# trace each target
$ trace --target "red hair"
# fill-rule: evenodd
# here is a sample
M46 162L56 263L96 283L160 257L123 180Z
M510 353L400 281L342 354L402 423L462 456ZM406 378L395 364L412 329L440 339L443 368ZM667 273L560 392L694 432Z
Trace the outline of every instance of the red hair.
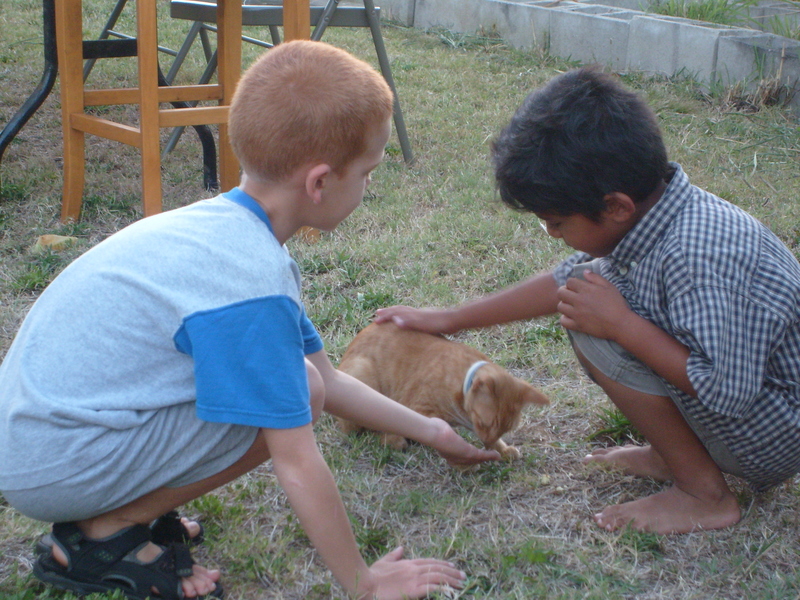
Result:
M391 117L393 108L393 94L381 75L367 63L342 50L325 43L299 40L283 43L266 52L242 76L232 102L229 119L229 136L236 155L246 174L264 180L281 181L304 165L314 163L327 163L338 173L343 172L348 164L366 151L368 134Z

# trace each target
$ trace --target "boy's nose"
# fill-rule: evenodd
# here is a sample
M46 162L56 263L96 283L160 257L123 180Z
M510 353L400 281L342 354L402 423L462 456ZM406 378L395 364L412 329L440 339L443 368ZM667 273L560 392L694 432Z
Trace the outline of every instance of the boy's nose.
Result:
M551 227L548 225L546 221L540 220L539 222L542 229L550 236L556 238L560 238L561 236L557 228Z

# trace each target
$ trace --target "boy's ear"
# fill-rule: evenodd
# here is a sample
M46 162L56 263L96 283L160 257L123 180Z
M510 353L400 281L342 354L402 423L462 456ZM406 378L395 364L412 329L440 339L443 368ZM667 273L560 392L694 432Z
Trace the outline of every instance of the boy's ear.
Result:
M322 163L312 167L307 171L305 181L305 188L306 192L314 204L319 204L322 200L322 192L327 182L327 180L333 171L329 165Z
M604 201L606 205L606 209L605 213L607 217L616 222L624 222L633 217L636 213L636 204L630 196L620 192L612 192L604 196Z

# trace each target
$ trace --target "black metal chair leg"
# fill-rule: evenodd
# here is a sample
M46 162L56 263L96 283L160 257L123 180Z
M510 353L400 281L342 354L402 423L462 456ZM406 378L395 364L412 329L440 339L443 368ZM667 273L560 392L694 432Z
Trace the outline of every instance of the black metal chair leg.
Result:
M30 118L42 104L51 91L58 73L58 67L55 30L55 7L54 0L43 0L44 59L44 71L38 86L16 113L0 133L0 162L7 147Z

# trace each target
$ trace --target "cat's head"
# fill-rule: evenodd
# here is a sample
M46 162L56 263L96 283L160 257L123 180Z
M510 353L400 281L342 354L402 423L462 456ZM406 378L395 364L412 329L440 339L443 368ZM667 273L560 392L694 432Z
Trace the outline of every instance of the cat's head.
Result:
M479 369L464 400L464 409L472 422L474 431L484 444L489 446L495 443L500 437L518 426L524 408L529 404L545 405L549 403L549 399L532 385L513 376L500 366L489 363Z

